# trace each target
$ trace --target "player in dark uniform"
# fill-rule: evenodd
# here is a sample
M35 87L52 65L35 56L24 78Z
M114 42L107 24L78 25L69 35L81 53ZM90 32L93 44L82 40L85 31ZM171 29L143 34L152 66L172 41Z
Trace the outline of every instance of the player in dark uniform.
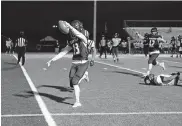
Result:
M178 42L177 55L176 57L178 58L178 54L179 55L181 59L182 51L182 36L180 34L178 37L177 43Z
M171 52L172 53L171 57L173 57L174 53L175 55L176 45L176 41L174 35L171 39L171 43L170 44L172 45Z
M51 62L54 61L55 61L61 58L72 49L73 49L72 65L70 70L69 77L70 82L70 86L74 88L76 100L75 105L74 103L73 107L77 107L81 106L80 99L80 89L79 85L81 78L82 80L88 68L89 64L88 56L89 55L88 44L89 46L88 39L85 35L86 34L86 30L84 30L83 25L80 21L76 20L75 20L70 24L66 22L66 24L69 29L71 37L71 39L66 47L64 48L62 52L61 52L48 62L48 66L50 66ZM92 58L89 65L93 66L94 64L94 60L92 56Z
M157 61L156 60L160 53L159 48L159 44L160 40L162 42L166 42L162 37L161 35L158 35L158 32L156 27L155 27L151 29L151 34L147 34L149 35L146 37L144 37L138 33L136 33L141 39L146 40L147 43L149 43L149 53L148 68L147 75L149 75L152 69L152 66L158 65L164 69L165 69L164 62L161 62L161 63Z
M148 38L148 34L147 32L144 36L143 45L144 43L144 51L145 57L147 57L149 49L149 43L147 42Z

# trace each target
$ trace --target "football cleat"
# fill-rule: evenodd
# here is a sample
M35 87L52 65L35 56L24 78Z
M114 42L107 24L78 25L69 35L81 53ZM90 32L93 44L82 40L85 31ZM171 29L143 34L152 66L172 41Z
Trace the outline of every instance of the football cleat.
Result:
M163 70L165 70L165 66L164 63L165 62L161 63L161 68L162 66Z
M84 79L87 81L85 82L89 82L89 80L88 71L86 71L84 76L86 77Z
M75 102L75 103L72 107L74 108L82 106L80 102Z

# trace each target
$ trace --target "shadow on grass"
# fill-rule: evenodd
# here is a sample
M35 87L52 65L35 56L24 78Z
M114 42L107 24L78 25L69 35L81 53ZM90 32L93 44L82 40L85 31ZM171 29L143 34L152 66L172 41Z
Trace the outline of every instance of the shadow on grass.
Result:
M117 73L122 74L129 75L137 77L144 78L143 74L131 72L127 72L117 71L110 71L113 73Z
M13 65L17 65L17 61L16 63L10 62L3 62L4 64Z
M15 94L12 96L27 98L34 97L32 96L39 95L45 97L46 97L59 103L68 104L69 105L73 105L73 104L66 102L65 101L65 100L70 99L72 99L72 97L63 97L65 98L56 96L50 94L44 93L40 93L39 91L39 93L31 91L26 91L24 92L22 93L24 94Z
M140 85L153 86L161 86L159 85L147 85L144 83L139 83ZM172 85L178 87L182 87L182 85Z
M73 92L73 88L68 87L58 86L46 85L43 85L36 87L39 88L45 87L57 89L63 92Z
M6 71L15 69L20 67L21 66L17 65L12 67L7 67L1 68L2 71Z
M1 70L4 71L12 70L20 67L19 64L18 64L14 62L3 62L3 64L7 64L5 66L7 67L2 67ZM12 65L13 65L13 66L12 67Z

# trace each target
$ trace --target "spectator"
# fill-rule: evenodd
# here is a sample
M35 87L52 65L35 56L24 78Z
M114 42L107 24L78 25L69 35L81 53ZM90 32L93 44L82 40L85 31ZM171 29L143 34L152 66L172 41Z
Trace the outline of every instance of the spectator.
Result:
M169 52L169 46L168 42L164 43L163 44L163 49L165 54L168 54Z
M170 42L171 46L171 52L172 54L171 56L172 58L174 53L175 55L176 45L176 41L174 35L171 39L171 44Z
M102 35L102 38L99 44L100 48L100 56L99 56L101 59L103 52L105 55L105 60L107 57L107 45L106 40L104 35Z
M12 41L9 37L6 41L6 53L10 54L11 53L12 45Z
M113 38L112 39L112 53L114 61L115 63L116 61L119 62L118 53L118 45L120 44L121 40L121 38L119 38L119 34L117 33L115 33Z
M130 55L131 51L131 47L132 49L131 45L131 41L130 37L127 37L128 49Z
M109 38L107 41L107 51L111 56L112 51L111 53L112 46L111 41Z
M139 50L140 54L143 54L143 45L144 47L143 42L139 41L139 46L140 50L139 48L140 52Z
M176 57L177 59L179 54L180 56L180 47L182 42L182 38L180 34L177 38L176 44L177 48L176 46L176 51L177 55Z
M164 53L163 48L163 43L161 42L159 42L159 49L161 53Z
M127 53L127 45L128 45L126 41L124 39L121 43L122 49L122 53L125 54Z

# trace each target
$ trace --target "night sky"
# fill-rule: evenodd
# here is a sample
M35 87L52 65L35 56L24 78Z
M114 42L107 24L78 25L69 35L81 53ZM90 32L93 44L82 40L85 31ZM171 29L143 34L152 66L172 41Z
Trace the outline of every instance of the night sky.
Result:
M77 19L83 22L85 27L92 35L93 27L93 9L94 1L68 1L66 2L62 1L42 2L44 1L39 2L35 1L27 2L28 1L22 2L10 2L2 1L1 4L2 11L1 18L1 26L2 26L1 30L2 34L12 38L12 39L16 39L17 35L18 35L20 30L24 30L27 37L31 43L37 43L42 38L48 35L50 35L57 39L61 40L65 39L65 35L64 35L52 28L52 25L57 24L58 20L65 20L69 22L75 19ZM115 32L121 32L122 26L122 21L125 20L182 20L181 12L182 2L157 2L159 1L153 2L128 2L118 1L112 2L107 1L105 2L101 1L97 3L97 33L98 35L104 31L104 24L106 20L108 24L108 32L113 34Z

